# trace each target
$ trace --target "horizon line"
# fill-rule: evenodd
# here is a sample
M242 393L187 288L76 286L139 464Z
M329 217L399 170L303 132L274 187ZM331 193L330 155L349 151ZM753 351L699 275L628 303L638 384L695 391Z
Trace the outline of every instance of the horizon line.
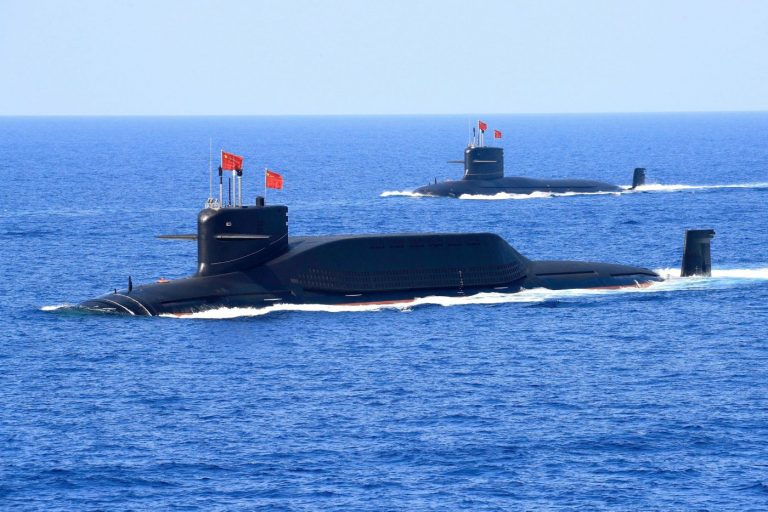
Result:
M230 117L435 117L466 116L528 116L533 115L540 116L555 115L572 116L585 115L629 115L682 114L727 114L768 113L768 109L764 110L695 110L643 111L587 111L565 112L513 112L491 113L486 112L462 113L346 113L342 114L322 113L306 114L302 113L282 114L176 114L120 113L82 114L75 113L61 114L0 114L0 118L113 118L117 117L126 118L152 117L159 118Z

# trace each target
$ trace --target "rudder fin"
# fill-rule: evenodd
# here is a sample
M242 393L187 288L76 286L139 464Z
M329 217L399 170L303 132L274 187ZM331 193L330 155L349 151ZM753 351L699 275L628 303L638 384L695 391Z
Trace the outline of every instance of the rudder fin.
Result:
M646 180L646 169L638 167L639 168L635 168L633 175L633 180L631 189L635 189L640 186L644 185Z
M681 270L681 277L696 276L711 276L711 264L710 241L715 235L714 229L705 229L703 230L686 230L682 263Z

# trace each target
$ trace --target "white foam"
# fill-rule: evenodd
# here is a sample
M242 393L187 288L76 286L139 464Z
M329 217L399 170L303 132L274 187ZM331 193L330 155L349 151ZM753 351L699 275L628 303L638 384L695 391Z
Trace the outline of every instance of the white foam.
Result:
M605 195L612 194L617 195L622 192L611 192L607 191L601 192L567 192L561 193L551 192L538 191L528 194L518 194L501 192L493 195L469 194L462 194L458 199L471 200L512 200L535 199L544 199L556 197L562 197L588 195Z
M430 305L437 305L447 307L459 305L478 304L496 304L517 302L526 303L539 302L550 299L553 293L563 293L545 289L535 289L514 293L481 293L464 297L455 297L433 296L423 297L407 302L378 304L344 305L301 304L279 304L263 308L220 308L190 314L178 315L160 315L167 317L193 319L228 319L242 317L261 316L276 312L285 311L317 312L330 313L371 312L386 310L396 310L406 312L417 306Z
M39 311L47 311L45 312L55 311L63 309L68 309L74 307L70 304L58 304L56 305L46 305L41 307Z
M712 269L712 277L701 277L683 278L683 279L734 280L768 280L768 267L764 268L740 269ZM666 279L680 279L680 268L662 268L654 271Z
M768 280L768 268L756 268L754 269L717 269L713 270L713 277L718 278L740 279L755 280Z
M396 196L409 197L428 197L427 195L414 192L415 191L404 190L402 191L385 191L380 194L380 197L392 197Z
M663 283L647 288L662 292L669 291L712 290L735 288L752 283L759 283L768 280L768 268L740 269L713 269L711 277L698 276L680 277L680 268L656 269L657 273L666 279Z

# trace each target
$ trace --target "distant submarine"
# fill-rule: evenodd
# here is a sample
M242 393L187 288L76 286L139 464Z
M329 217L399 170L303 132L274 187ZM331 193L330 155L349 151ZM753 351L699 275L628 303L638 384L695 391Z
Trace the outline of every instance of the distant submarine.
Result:
M197 235L161 235L161 238L196 240L198 247L197 273L190 277L147 284L134 287L129 276L128 288L82 302L78 307L92 311L142 316L180 315L224 307L262 308L278 304L358 305L404 303L426 296L462 297L484 292L511 293L533 288L566 289L644 287L663 280L657 273L645 268L615 264L569 261L533 261L520 254L498 235L489 233L451 233L288 237L288 207L280 205L265 205L263 198L258 197L255 205L208 206L198 214ZM714 235L714 230L688 230L686 236L681 276L711 275L710 240Z
M535 192L556 193L578 193L621 192L626 190L622 187L601 181L577 179L538 179L523 177L504 177L504 169L503 148L484 145L484 123L480 121L480 136L474 135L464 152L464 159L448 163L463 163L465 172L460 180L451 180L433 183L416 189L414 193L430 196L444 196L457 198L463 195L495 195L500 193L519 194L530 194ZM645 168L635 168L631 189L644 185L646 176ZM493 130L500 138L501 132Z

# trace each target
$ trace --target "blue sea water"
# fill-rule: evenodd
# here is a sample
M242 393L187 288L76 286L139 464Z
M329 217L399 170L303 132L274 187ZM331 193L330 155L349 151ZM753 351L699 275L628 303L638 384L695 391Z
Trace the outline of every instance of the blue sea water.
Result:
M768 501L768 113L698 114L500 116L484 119L503 132L507 175L592 178L629 185L633 167L647 167L650 185L640 192L621 194L453 199L418 198L402 193L437 178L459 177L461 169L445 161L460 158L467 139L467 117L82 118L0 118L0 322L0 509L19 510L767 510ZM269 192L267 201L289 204L291 234L439 231L497 232L531 259L582 259L642 265L671 274L672 280L645 290L598 292L529 292L476 299L429 300L410 308L228 310L193 319L115 317L74 312L64 306L125 286L129 273L137 283L194 273L196 244L153 239L155 234L194 232L196 213L209 193L209 138L213 145L245 156L246 198L262 193L264 166L284 174L286 190ZM715 228L712 278L677 279L684 228Z

